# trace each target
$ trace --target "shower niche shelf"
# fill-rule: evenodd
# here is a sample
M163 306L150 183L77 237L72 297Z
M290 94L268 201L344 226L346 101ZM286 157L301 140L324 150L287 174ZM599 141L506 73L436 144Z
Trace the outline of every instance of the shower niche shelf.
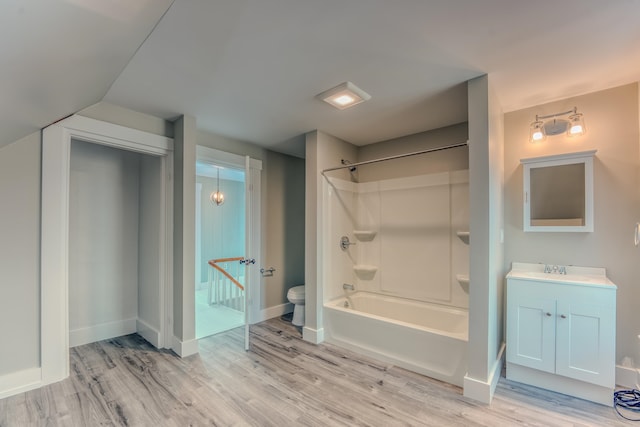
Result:
M366 280L372 280L375 275L377 271L377 266L357 264L353 266L353 269L359 279Z
M377 233L376 231L372 230L354 230L353 233L358 240L364 242L368 241L372 241L375 237Z
M470 237L470 233L471 232L467 231L460 230L456 232L456 234L463 242L468 244L469 242Z

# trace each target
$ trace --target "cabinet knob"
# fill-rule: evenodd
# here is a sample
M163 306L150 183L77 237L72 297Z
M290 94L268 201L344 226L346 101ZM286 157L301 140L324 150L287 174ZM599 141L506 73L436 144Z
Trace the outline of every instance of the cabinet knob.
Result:
M549 317L552 315L550 312L546 312L545 314L548 318Z
M566 315L562 314L559 316L563 319L566 319L568 317Z

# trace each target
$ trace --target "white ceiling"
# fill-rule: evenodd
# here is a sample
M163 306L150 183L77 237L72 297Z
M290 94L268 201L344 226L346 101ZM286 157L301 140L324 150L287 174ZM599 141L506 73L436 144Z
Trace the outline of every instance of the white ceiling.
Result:
M143 1L113 0L105 4L103 0L6 0L0 3L2 67L0 110L0 145L101 100L171 120L184 113L195 116L199 129L250 142L295 155L303 155L303 134L316 128L358 145L371 143L465 121L467 116L466 80L488 73L505 112L640 80L640 1L636 0L481 0L175 0L162 18L170 0ZM313 98L317 94L348 79L372 95L372 100L341 112Z

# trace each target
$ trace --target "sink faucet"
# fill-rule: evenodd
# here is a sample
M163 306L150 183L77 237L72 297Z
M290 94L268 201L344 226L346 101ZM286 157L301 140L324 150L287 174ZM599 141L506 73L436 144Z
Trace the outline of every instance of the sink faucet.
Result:
M551 273L552 271L552 266L550 265L545 264L544 269L544 273Z
M560 274L565 275L567 274L566 267L567 266L559 266L558 273Z

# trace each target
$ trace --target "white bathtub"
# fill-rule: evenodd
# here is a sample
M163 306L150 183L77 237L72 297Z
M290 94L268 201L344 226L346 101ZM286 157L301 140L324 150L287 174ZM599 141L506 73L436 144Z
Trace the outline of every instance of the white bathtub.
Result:
M358 291L345 297L330 301L324 305L325 338L329 342L392 363L396 365L455 385L462 386L467 367L468 311L444 306L366 292Z

